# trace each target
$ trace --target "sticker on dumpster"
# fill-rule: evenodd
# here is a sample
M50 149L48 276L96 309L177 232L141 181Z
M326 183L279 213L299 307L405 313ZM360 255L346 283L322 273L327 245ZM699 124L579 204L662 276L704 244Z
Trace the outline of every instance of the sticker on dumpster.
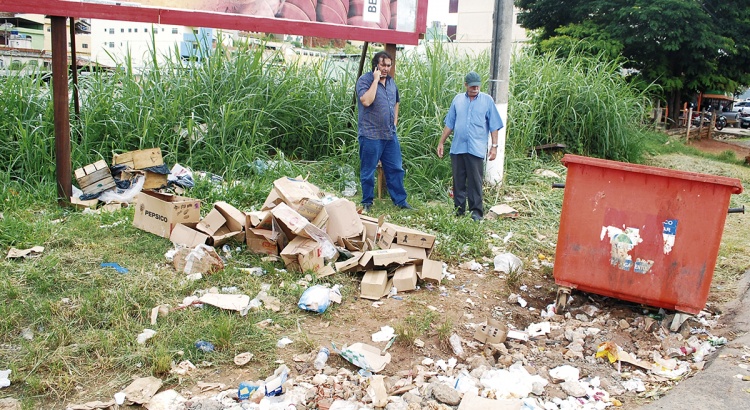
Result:
M669 254L674 246L678 221L674 219L668 219L663 222L663 236L664 250L664 254Z
M600 240L604 240L605 236L609 238L611 247L611 257L610 261L611 265L626 271L630 271L633 266L633 261L632 257L629 253L633 248L643 241L639 233L639 229L630 227L623 229L612 226L607 226L602 228L600 236ZM634 271L638 273L647 273L653 264L652 261L637 259Z

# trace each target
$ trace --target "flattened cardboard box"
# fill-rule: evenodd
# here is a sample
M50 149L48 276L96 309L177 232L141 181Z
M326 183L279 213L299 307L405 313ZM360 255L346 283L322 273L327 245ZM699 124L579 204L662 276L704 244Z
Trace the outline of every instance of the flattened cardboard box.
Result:
M169 238L173 228L180 223L200 222L200 200L174 195L170 195L162 194L151 191L142 191L137 196L133 225L137 228L144 230L165 238Z
M429 249L418 247L402 245L395 243L391 243L389 249L404 249L407 253L407 257L411 260L421 260L426 259L429 255L428 253Z
M432 248L435 240L435 236L416 230L388 223L383 223L380 228L380 233L381 237L379 242L388 243L395 242L402 245L412 246L426 248Z
M318 187L300 178L281 177L273 182L274 187L267 198L263 206L262 210L268 210L274 208L281 202L285 203L293 209L298 210L304 203L307 199L319 199L324 196Z
M120 164L128 166L133 169L139 170L156 166L162 165L164 164L162 154L160 148L152 148L150 149L139 150L126 152L122 154L116 154L113 156L112 165L118 165Z

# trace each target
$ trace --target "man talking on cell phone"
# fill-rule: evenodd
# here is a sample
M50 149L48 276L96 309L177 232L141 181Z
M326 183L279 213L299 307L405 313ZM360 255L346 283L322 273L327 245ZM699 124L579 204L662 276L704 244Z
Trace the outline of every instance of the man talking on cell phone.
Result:
M384 50L375 54L372 59L372 71L364 74L356 82L356 92L358 97L358 132L360 163L360 178L362 193L362 205L365 213L369 212L374 200L374 176L378 162L381 163L390 197L396 207L403 209L413 209L406 200L407 196L404 186L404 172L402 164L402 154L396 131L400 99L398 89L393 78L389 74L393 61L392 57Z

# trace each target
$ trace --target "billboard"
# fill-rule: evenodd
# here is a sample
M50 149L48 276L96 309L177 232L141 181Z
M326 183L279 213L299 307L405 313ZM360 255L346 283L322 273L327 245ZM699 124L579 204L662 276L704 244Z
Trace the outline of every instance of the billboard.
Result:
M0 12L35 13L54 16L147 22L164 24L218 28L269 33L298 35L397 44L417 44L421 33L425 33L427 0L134 0L128 1L106 0L38 0L32 1L0 0Z

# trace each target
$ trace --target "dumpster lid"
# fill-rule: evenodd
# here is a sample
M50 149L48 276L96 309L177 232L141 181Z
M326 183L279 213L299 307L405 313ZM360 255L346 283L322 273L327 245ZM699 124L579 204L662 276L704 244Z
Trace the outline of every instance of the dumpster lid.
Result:
M561 160L562 164L567 167L570 164L578 164L644 174L674 178L719 185L724 185L732 188L732 194L738 194L744 190L739 179L700 173L662 168L637 164L627 163L609 160L581 156L570 154L565 154Z

